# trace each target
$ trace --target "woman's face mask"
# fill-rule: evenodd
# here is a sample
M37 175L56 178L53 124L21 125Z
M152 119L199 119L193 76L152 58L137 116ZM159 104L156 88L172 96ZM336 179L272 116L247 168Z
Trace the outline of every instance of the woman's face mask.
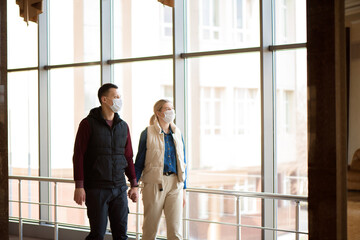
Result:
M175 120L175 113L174 109L170 109L172 110L168 110L164 112L162 113L164 113L164 117L163 119L166 123L170 123L173 122L174 118Z

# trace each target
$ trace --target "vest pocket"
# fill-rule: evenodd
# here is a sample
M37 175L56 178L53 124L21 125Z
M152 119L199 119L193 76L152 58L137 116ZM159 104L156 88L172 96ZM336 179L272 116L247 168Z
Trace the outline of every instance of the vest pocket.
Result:
M93 176L94 180L100 180L111 181L112 179L112 169L111 162L108 158L104 157L99 157L95 160L92 171L94 175Z
M125 169L128 165L127 161L124 155L119 155L121 156L116 156L116 158L114 160L115 177L114 175L115 179L119 179L123 177L123 172L124 174Z

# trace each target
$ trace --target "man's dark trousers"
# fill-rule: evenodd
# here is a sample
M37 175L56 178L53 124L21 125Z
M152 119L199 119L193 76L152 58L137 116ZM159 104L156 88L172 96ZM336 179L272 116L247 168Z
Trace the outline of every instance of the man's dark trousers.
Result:
M90 225L90 234L86 238L86 240L103 240L105 233L107 225L107 220L109 215L111 232L114 240L120 240L127 239L127 227L128 213L127 186L116 188L93 188L85 189L86 193L86 199L85 203L87 207L87 214L89 219Z

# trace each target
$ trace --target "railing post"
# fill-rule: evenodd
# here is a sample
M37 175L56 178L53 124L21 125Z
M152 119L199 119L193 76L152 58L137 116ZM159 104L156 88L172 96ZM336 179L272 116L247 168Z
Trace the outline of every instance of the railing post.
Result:
M241 227L239 226L241 223L241 198L242 197L238 196L236 198L236 209L237 225L238 225L237 230L237 238L235 239L240 240L241 240Z
M57 197L58 193L57 195L58 188L56 187L58 186L56 180L54 183L54 239L57 240L58 240L58 225L57 212L57 208L58 202Z
M299 240L299 233L298 233L300 229L300 201L295 201L296 203L296 217L295 215L296 219L296 240Z
M138 198L138 201L136 203L136 240L140 240L140 212L139 214L140 210L140 202Z
M17 184L19 184L18 189L19 187L19 194L18 192L19 198L19 240L22 240L23 238L23 232L22 215L21 204L22 200L21 195L22 190L22 186L21 179L19 179L19 183Z
M188 192L186 190L184 191L186 203L183 209L183 239L185 240L185 239L187 240L188 238L188 226L187 222L188 216L188 204L189 206L188 199L188 194L187 194Z

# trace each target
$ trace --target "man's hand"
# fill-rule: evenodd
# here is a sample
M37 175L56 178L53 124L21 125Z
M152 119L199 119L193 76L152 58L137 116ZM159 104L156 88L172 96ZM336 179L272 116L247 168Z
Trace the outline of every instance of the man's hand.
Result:
M85 202L86 196L84 188L75 188L74 195L74 200L78 205L82 205L83 202Z
M131 188L128 192L128 196L132 201L133 202L137 202L138 198L138 187L131 187Z

